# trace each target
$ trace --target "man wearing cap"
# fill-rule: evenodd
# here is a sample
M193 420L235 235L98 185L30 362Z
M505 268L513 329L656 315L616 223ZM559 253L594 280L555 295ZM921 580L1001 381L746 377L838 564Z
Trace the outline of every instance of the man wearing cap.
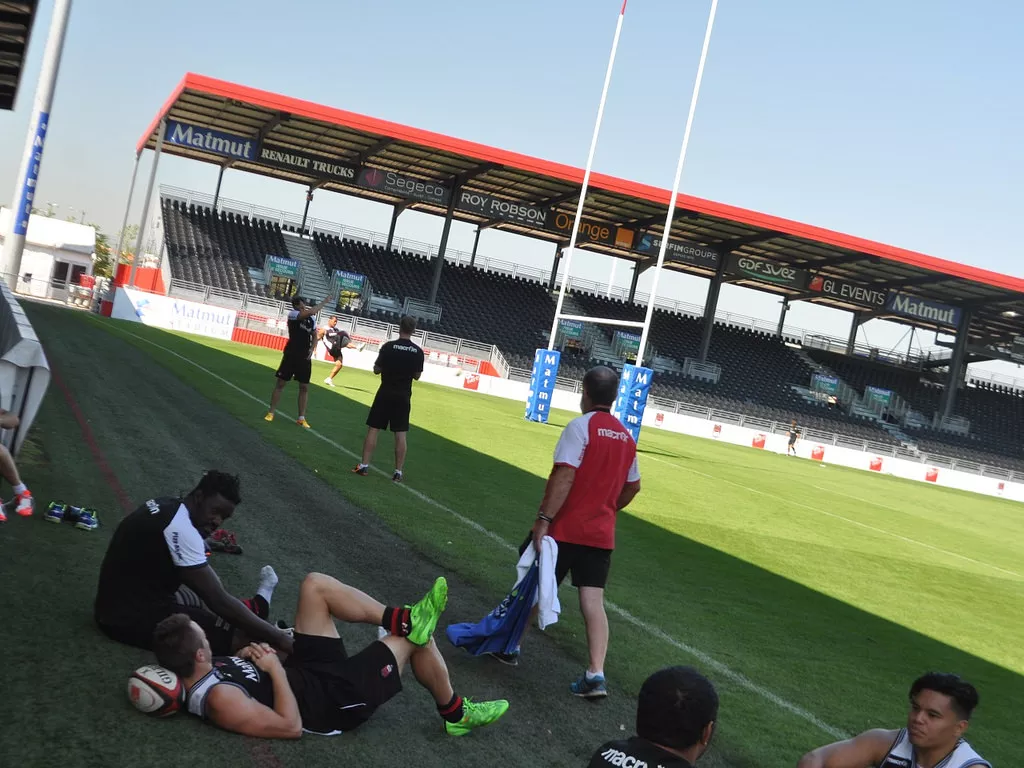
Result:
M286 383L294 378L299 384L297 424L305 428L311 427L305 417L311 371L311 362L317 339L314 316L327 304L329 297L316 306L309 306L305 299L295 295L292 299L292 309L287 316L288 340L284 349L281 363L276 373L277 382L271 396L269 411L264 418L268 422L273 421L276 409Z
M644 682L638 697L636 720L636 737L607 742L598 749L588 764L589 768L601 768L605 766L659 766L663 768L690 768L707 750L714 732L719 706L718 696L713 684L691 666L673 666L655 672Z

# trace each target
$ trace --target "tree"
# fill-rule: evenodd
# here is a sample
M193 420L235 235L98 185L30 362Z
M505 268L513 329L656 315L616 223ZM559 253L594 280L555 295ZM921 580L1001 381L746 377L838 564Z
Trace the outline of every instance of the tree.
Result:
M121 252L117 261L119 263L131 263L134 258L134 250L136 242L138 236L139 228L137 224L129 224L119 234L117 239L121 241Z
M111 277L113 274L113 269L112 248L109 242L108 236L101 231L98 225L94 224L90 224L96 231L95 251L96 258L94 264L94 276Z

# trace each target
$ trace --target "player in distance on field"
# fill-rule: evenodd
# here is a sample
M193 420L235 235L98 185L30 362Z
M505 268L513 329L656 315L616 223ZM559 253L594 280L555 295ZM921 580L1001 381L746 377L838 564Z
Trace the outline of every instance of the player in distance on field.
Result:
M791 420L791 424L788 431L788 438L787 455L796 455L796 450L795 446L801 432L796 419L795 418Z
M392 477L393 482L401 482L407 450L407 438L410 425L412 382L419 379L423 371L425 358L423 350L411 339L416 327L415 317L403 316L399 326L399 338L382 345L372 371L382 379L366 421L368 428L362 451L361 461L351 472L365 477L369 472L369 465L376 447L380 431L390 428L394 435L395 445L395 467Z
M14 458L6 447L0 444L0 477L8 481L13 488L14 498L10 503L0 505L0 522L6 522L7 518L4 508L10 504L19 516L27 517L32 515L34 510L34 500L31 493L20 477ZM14 429L21 423L16 415L0 408L0 429Z
M288 313L287 324L289 337L283 352L281 363L275 374L277 380L271 396L269 411L264 418L268 421L273 421L281 395L288 381L294 378L299 385L297 423L306 428L310 427L305 417L308 395L308 390L312 369L312 357L317 341L317 336L314 317L329 302L329 297L324 299L319 305L311 306L301 297L295 296L292 300L293 309Z
M972 766L991 767L963 737L979 698L974 686L953 674L930 672L914 681L909 692L910 705L906 727L898 730L875 729L866 731L853 738L816 749L803 757L798 764L798 768L968 768Z
M292 639L288 634L267 622L273 591L279 579L271 566L264 567L256 596L243 602L228 593L208 561L203 540L230 518L240 501L239 478L214 470L206 472L193 491L183 497L151 499L123 519L114 532L102 564L94 609L95 622L113 640L149 650L156 625L170 614L185 612L204 628L218 654L228 654L252 640L266 641L283 650L291 650Z
M327 329L321 329L318 333L318 338L323 340L328 350L335 363L330 374L324 379L324 383L334 388L334 379L343 367L343 350L348 347L353 346L353 341L348 332L337 327L337 316L331 316L328 321Z
M409 663L416 678L433 696L446 734L460 737L498 720L508 709L508 701L473 702L453 691L446 664L431 636L447 603L447 582L438 577L430 591L413 606L387 607L366 594L323 574L311 573L303 580L296 617L294 652L284 661L268 646L254 643L231 657L216 656L202 628L183 614L172 615L156 628L153 646L159 663L178 675L186 689L186 710L226 730L250 736L266 738L297 738L304 732L333 736L356 728L370 719L378 708L402 690L401 671ZM334 620L381 626L387 633L356 655L348 657Z
M571 693L584 698L606 697L607 690L603 668L609 641L609 627L604 605L604 594L614 547L617 512L627 506L640 491L640 477L634 440L610 410L618 391L619 376L610 368L598 365L584 375L580 410L584 413L566 426L555 448L554 460L537 517L530 535L520 549L520 554L532 544L540 554L544 536L550 536L557 544L556 580L559 584L571 572L573 585L578 589L580 607L584 617L589 653L589 667L571 686ZM500 662L515 665L518 661L518 650L510 654L493 654Z
M644 683L638 697L636 720L636 736L628 739L608 742L599 748L588 764L589 768L603 768L607 766L644 766L664 768L690 768L707 750L713 734L718 713L719 702L716 690L707 679L692 667L674 666L653 673Z

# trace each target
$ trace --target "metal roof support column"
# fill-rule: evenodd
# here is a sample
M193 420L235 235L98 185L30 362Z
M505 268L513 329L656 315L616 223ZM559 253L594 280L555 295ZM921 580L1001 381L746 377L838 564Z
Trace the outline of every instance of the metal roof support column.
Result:
M478 226L475 234L474 241L471 253L470 268L473 268L475 265L475 261L477 254L478 246L481 233L481 228Z
M122 224L118 237L117 245L114 254L112 269L112 277L110 285L111 295L111 300L113 300L114 283L116 279L120 258L124 245L125 230L128 224L128 220L141 157L141 151L136 156Z
M167 122L166 117L160 120L157 130L158 134L149 178L143 205L142 215L139 226L128 286L134 287L137 269L139 262L142 257L143 241L145 234L156 176L164 142Z
M789 306L789 297L784 297L782 301L782 306L779 318L776 335L781 338L783 335L784 322L788 312Z
M390 226L386 246L386 250L391 252L398 219L401 213L404 209L404 206L396 205L393 206L393 212Z
M710 281L704 312L704 326L702 332L699 361L705 363L709 353L715 316L726 262L725 254L721 254L716 274Z
M305 206L300 228L299 236L302 237L305 235L305 225L307 220L309 208L313 198L314 187L310 186L307 192Z
M228 163L224 163L220 167L215 193L212 209L214 214L216 214L224 173L228 166Z
M562 242L556 244L554 257L549 280L548 287L549 291L554 291L556 283L558 269L562 255L563 248L567 246Z
M634 303L637 286L641 271L641 265L638 261L633 264L633 273L627 301L630 303Z
M856 341L861 323L862 313L856 310L853 314L853 319L851 324L851 328L846 347L846 354L851 357L854 353Z
M946 385L946 390L943 394L941 405L941 416L943 420L947 419L951 416L955 404L959 386L963 382L964 366L969 338L968 332L970 327L971 315L969 310L963 310L960 323L958 329Z
M447 211L436 261L428 303L435 304L440 284L441 276L444 263L444 258L447 246L457 198L462 184L453 186Z

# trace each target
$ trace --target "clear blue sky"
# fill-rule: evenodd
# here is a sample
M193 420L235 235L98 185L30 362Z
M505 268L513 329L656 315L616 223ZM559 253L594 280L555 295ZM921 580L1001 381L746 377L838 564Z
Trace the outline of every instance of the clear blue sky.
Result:
M1022 221L1024 158L1020 137L1024 116L1024 4L1002 0L904 0L721 0L683 182L683 192L807 222L1003 272L1024 276L1024 247L1013 223ZM189 70L576 165L584 165L619 0L521 0L515 3L322 0L165 3L79 0L73 10L42 170L39 200L59 202L58 215L74 207L112 233L120 224L136 140L184 72ZM630 0L595 166L601 171L665 187L671 185L710 0ZM0 115L0 201L11 197L52 5L43 1L16 111ZM229 171L222 193L228 197L301 212L303 189ZM310 210L314 216L386 231L389 210L321 192ZM481 240L481 252L496 258L549 265L553 247L489 232ZM161 165L159 182L213 192L215 170L171 158ZM436 242L440 220L410 213L402 218L398 234ZM741 311L771 316L775 302L736 288L722 300ZM667 283L673 295L701 304L707 281L675 277ZM807 306L790 312L810 326L826 315L842 333L843 315ZM607 276L607 260L574 265L574 275ZM455 226L452 247L469 249L473 229Z

